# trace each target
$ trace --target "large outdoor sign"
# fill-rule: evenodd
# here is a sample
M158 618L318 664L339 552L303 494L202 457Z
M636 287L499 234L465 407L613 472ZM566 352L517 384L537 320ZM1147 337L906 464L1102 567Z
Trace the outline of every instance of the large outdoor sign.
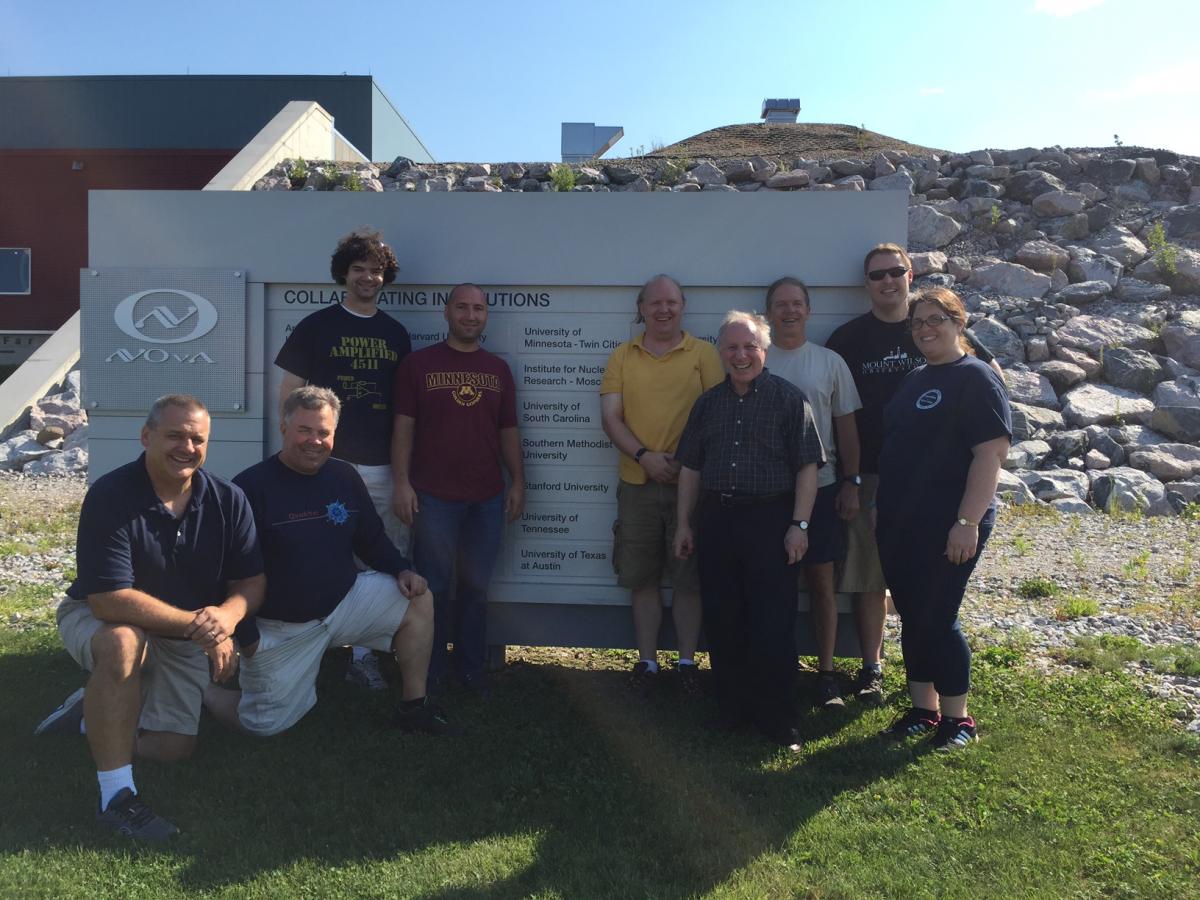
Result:
M181 392L202 396L211 410L236 412L246 410L245 373L245 279L242 272L225 270L167 270L114 268L84 270L81 274L81 324L83 365L88 374L88 409L93 415L105 411L144 411L162 393Z
M483 346L506 360L515 377L527 492L525 514L508 528L491 592L490 625L498 642L622 647L629 639L628 592L617 587L611 559L619 457L601 428L599 386L611 350L637 333L635 299L640 285L658 272L670 273L686 286L685 328L699 338L714 342L721 319L729 309L762 310L765 285L783 274L799 276L811 286L810 338L822 342L836 325L867 308L861 264L867 248L884 241L906 241L907 198L900 192L845 193L533 195L169 192L91 192L91 269L104 274L153 258L159 269L130 271L102 291L84 294L84 399L91 409L91 478L136 456L138 428L150 399L171 389L197 392L215 412L208 468L229 477L279 448L277 401L282 374L272 363L287 335L306 316L340 300L343 292L329 278L329 257L339 237L366 222L381 230L399 255L400 276L380 297L380 307L407 327L417 349L445 339L444 305L452 285L471 280L486 289L490 314ZM239 309L244 317L244 364L234 363L213 343L233 316L211 283L163 277L172 267L202 267L245 275ZM234 400L245 377L244 407Z

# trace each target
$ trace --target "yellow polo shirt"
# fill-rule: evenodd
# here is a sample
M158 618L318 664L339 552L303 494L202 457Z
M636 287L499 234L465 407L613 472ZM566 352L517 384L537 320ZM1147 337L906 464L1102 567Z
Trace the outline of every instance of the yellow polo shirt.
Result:
M706 341L695 338L685 331L680 344L664 355L656 357L643 347L644 333L620 345L610 355L599 389L600 395L621 394L625 424L649 451L674 453L693 405L700 394L724 380L724 370L716 349ZM647 482L646 472L632 457L621 454L619 472L621 480L634 485Z

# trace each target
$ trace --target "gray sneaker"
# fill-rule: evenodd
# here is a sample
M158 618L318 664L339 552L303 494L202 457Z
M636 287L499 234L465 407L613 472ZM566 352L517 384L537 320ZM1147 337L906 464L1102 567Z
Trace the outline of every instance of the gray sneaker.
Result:
M123 788L110 802L106 809L98 813L96 819L99 824L112 829L123 835L139 840L162 841L178 833L179 829L166 819L156 814L135 794L127 788Z
M372 691L384 691L388 689L388 684L380 669L378 660L373 652L369 652L359 660L351 658L346 671L346 681L356 684L364 689Z
M864 666L860 671L855 687L855 695L859 701L872 705L878 705L882 703L883 697L883 680L882 671Z
M845 703L840 691L836 675L828 674L820 674L818 678L816 696L817 705L827 709L844 707Z
M83 704L85 688L81 687L66 698L63 703L38 724L33 735L40 735L52 733L68 735L80 735L80 724L83 718Z

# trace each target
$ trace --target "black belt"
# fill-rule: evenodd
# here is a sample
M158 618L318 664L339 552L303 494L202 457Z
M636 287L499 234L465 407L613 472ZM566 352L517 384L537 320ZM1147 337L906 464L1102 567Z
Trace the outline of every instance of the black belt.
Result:
M731 508L762 505L794 496L791 492L779 492L767 494L746 495L727 493L722 493L715 491L705 491L704 496L706 500L717 504L723 508Z

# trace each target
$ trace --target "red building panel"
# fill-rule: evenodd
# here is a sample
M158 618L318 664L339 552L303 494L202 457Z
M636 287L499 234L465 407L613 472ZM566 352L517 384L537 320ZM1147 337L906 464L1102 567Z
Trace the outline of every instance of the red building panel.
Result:
M238 150L0 150L0 247L27 247L31 249L31 295L0 295L0 330L56 330L79 308L79 270L87 265L87 223L88 191L108 189L152 190L159 189L202 189Z

